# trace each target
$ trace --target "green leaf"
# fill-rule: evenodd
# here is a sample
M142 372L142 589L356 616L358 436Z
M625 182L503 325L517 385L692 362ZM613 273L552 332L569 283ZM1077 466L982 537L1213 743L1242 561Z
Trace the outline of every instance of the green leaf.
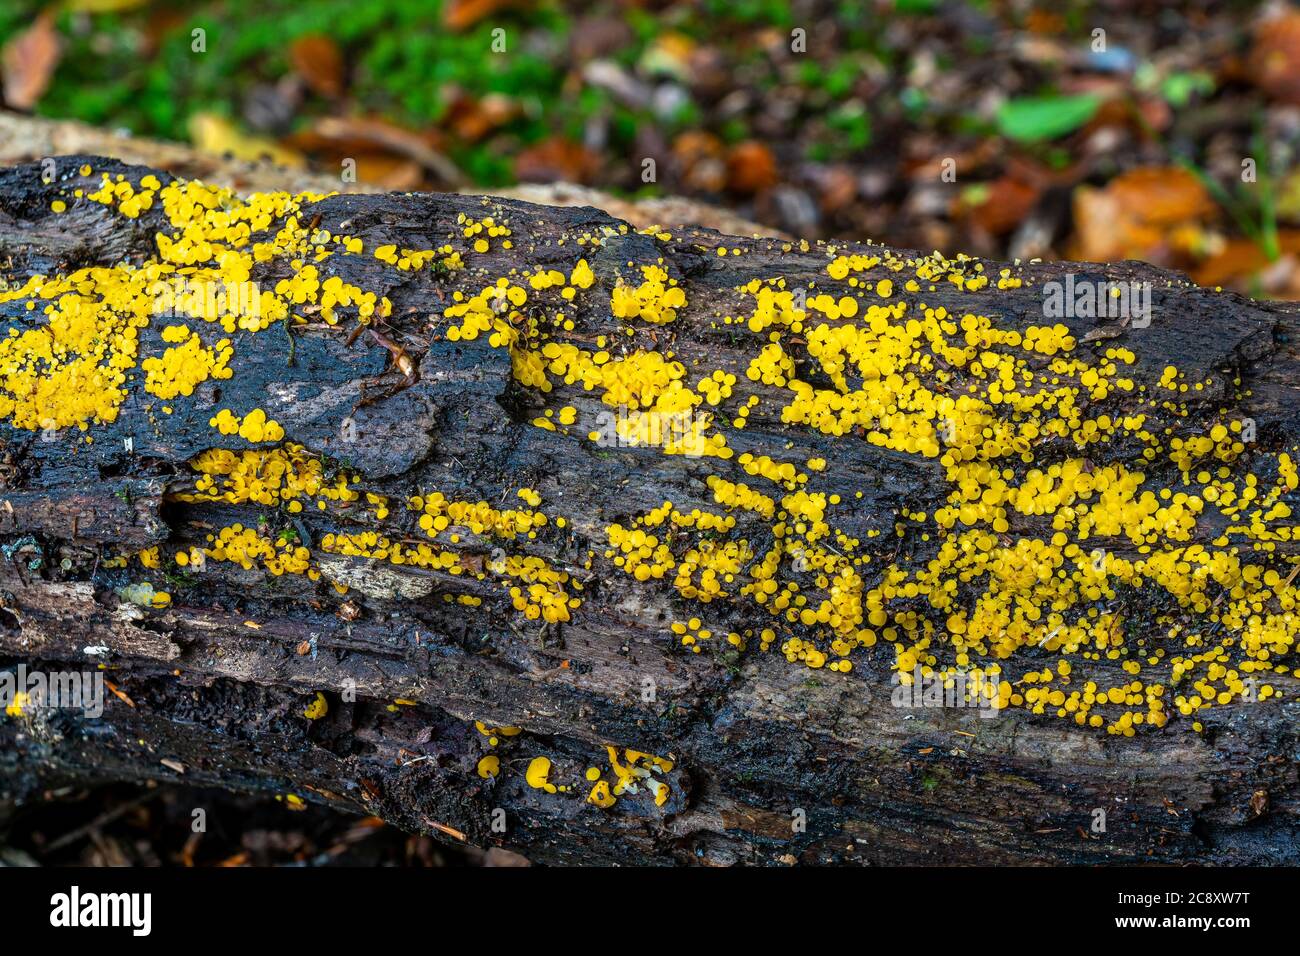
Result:
M1021 142L1035 142L1053 139L1074 131L1088 122L1095 114L1102 100L1094 94L1079 94L1016 98L1005 102L999 110L997 118L999 130L1006 137Z
M1177 108L1183 108L1188 104L1194 95L1209 95L1214 92L1215 82L1212 75L1204 71L1174 73L1166 77L1160 85L1161 94L1169 104Z

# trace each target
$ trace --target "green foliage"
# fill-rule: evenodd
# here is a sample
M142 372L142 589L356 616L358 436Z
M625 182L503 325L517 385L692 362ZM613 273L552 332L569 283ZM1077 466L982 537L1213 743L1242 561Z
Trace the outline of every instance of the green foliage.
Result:
M339 44L347 66L347 97L339 104L309 94L295 112L297 128L307 128L324 113L383 118L420 131L446 122L454 97L505 94L517 109L501 129L472 144L450 135L444 148L472 182L489 188L513 182L516 154L556 134L580 143L593 128L605 128L605 157L629 156L651 127L669 144L681 131L705 128L730 146L756 137L752 111L717 112L716 102L684 96L667 116L575 79L568 49L581 18L621 20L628 41L601 54L648 85L673 81L668 74L637 75L651 47L676 32L721 55L722 66L753 93L758 110L768 94L798 94L787 142L813 161L843 161L861 157L896 120L946 136L984 137L996 132L1020 144L1044 144L1074 131L1094 117L1100 100L1092 95L1045 95L1012 99L990 120L970 108L936 99L923 81L882 91L879 76L907 77L917 51L896 40L886 26L901 22L924 32L940 25L953 5L929 0L895 0L879 6L836 0L809 17L785 0L717 0L644 6L611 2L584 5L561 0L508 5L460 32L442 26L444 0L179 0L165 5L174 15L160 27L161 0L121 12L58 14L65 52L38 109L45 116L74 118L147 136L187 141L195 113L213 113L240 123L249 95L289 73L292 41L309 34L324 34ZM1177 107L1213 90L1213 77L1201 71L1151 78L1161 96ZM0 4L0 44L25 28L47 4L44 0L9 0ZM974 31L952 50L938 49L934 65L939 72L961 69L958 60L983 57L992 40ZM807 30L807 52L796 56L779 48L796 26ZM507 28L508 55L491 53L492 30ZM207 32L206 53L191 52L191 30ZM965 6L992 17L993 3L966 1ZM1059 164L1061 155L1038 147L1037 158Z
M997 120L999 131L1008 138L1020 142L1029 143L1050 140L1077 130L1093 118L1101 102L1100 98L1091 94L1075 94L1017 98L1005 102L998 111Z
M863 151L869 144L871 139L871 118L863 103L857 100L851 100L832 111L827 119L828 124L836 134L832 140L839 152L844 154Z
M235 116L244 97L258 83L270 83L288 71L286 50L295 38L314 33L328 34L342 47L354 72L352 88L359 109L414 125L438 122L447 109L443 91L452 87L477 95L500 91L533 106L525 115L541 116L536 104L557 99L563 76L545 58L525 50L513 50L508 57L490 54L492 25L485 23L458 34L440 27L440 0L314 0L227 0L189 6L194 11L159 37L152 57L145 57L147 11L92 16L93 30L77 29L69 13L59 20L67 47L53 84L40 103L41 114L129 128L136 134L186 140L188 118L200 110ZM544 5L522 16L527 25L559 38L568 34L568 18ZM18 8L0 13L0 42L27 25L31 12ZM524 141L542 138L548 127L538 119L520 124ZM207 31L206 53L191 52L191 31L199 27Z
M792 27L798 25L795 21L790 5L786 0L705 0L704 9L709 17L724 17L742 23L767 25L777 27Z
M1195 96L1207 96L1215 91L1215 82L1213 76L1203 70L1192 72L1179 72L1171 74L1162 81L1160 87L1161 94L1171 106L1178 108L1186 107Z

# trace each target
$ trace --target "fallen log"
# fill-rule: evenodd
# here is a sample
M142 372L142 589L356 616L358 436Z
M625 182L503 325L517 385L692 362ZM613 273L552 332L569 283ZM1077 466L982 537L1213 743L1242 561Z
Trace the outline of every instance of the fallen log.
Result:
M508 847L544 863L1297 863L1296 551L1289 514L1297 492L1294 309L1206 289L1142 264L993 263L849 243L831 245L726 236L685 225L639 231L599 211L454 195L238 195L94 156L0 170L0 313L10 332L0 343L0 651L32 673L101 676L109 689L99 716L54 700L9 699L0 772L5 799L17 804L69 783L178 779L329 803L449 840Z

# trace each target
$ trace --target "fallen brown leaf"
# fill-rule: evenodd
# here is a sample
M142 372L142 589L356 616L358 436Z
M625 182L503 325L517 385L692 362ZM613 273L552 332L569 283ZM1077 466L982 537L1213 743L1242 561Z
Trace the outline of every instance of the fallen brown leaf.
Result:
M11 38L0 53L5 103L10 107L19 110L29 110L35 106L47 88L61 56L62 44L54 24L53 15L49 10L41 13L29 27Z
M752 140L737 144L730 152L727 158L727 169L728 187L735 192L743 194L752 194L774 186L779 179L775 158L769 148L761 143Z
M515 173L518 180L526 182L545 182L562 181L578 183L585 183L593 177L599 166L599 158L591 151L581 144L556 136L523 150L515 158Z
M453 30L462 30L477 23L494 12L507 6L510 0L450 0L443 9L443 24Z
M423 167L413 160L384 153L360 153L356 155L358 181L376 186L392 191L408 191L420 188L424 185L425 175Z
M493 93L479 98L464 93L454 99L442 124L462 139L475 143L516 116L518 108L514 101L503 94Z
M417 163L448 186L461 186L465 178L456 167L436 146L437 132L421 133L374 117L322 117L309 131L289 138L286 143L305 150L313 150L313 144L327 147L348 157L359 158L358 153L391 153Z
M714 135L706 131L695 130L683 132L673 141L672 148L674 159L677 164L684 182L692 189L707 192L719 192L726 186L726 169L723 143Z
M1200 180L1190 171L1177 167L1139 167L1117 176L1107 185L1107 190L1121 202L1125 208L1139 215L1144 222L1158 226L1169 226L1213 212L1214 205Z
M1263 249L1254 241L1244 238L1229 238L1216 253L1205 260L1192 273L1193 279L1200 285L1208 287L1227 286L1238 280L1248 279L1269 268L1271 264ZM1278 232L1278 245L1283 257L1300 255L1300 230L1285 229Z
M1210 287L1220 286L1238 277L1250 275L1265 267L1268 261L1264 252L1256 242L1243 238L1232 238L1223 243L1223 247L1199 266L1193 274L1194 280L1200 285Z
M859 178L852 167L845 164L835 164L825 168L817 183L817 201L822 210L829 212L843 209L856 200L859 192Z
M328 98L336 98L342 95L344 88L344 62L343 55L337 44L327 36L318 34L299 36L289 47L289 58L292 68L306 83L313 92Z
M1290 103L1300 103L1300 11L1292 10L1262 21L1257 28L1253 45L1247 56L1243 70L1248 78L1273 98Z
M1069 256L1089 261L1112 261L1122 259L1143 259L1159 264L1171 264L1173 250L1187 243L1188 228L1214 212L1215 206L1204 187L1194 174L1179 167L1140 167L1119 175L1103 188L1079 187L1074 194L1075 236Z
M978 198L974 201L963 201L963 210L978 227L995 236L1003 235L1018 227L1035 207L1041 194L1041 189L1036 185L1016 177L1002 176L977 193Z

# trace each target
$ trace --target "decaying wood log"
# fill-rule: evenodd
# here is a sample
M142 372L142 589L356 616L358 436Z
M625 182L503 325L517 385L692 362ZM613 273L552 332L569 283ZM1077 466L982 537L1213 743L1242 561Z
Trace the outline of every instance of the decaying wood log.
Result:
M1299 862L1293 583L1297 557L1287 519L1300 407L1294 309L1210 291L1141 264L988 264L884 249L726 237L687 225L641 233L600 212L446 194L239 199L94 156L0 171L0 313L12 334L0 347L0 653L34 671L102 670L113 689L101 716L16 702L0 725L4 795L21 802L68 782L175 779L323 801L455 841L506 846L542 862L697 863ZM996 706L900 706L898 676L914 667L990 673ZM1151 310L1096 319L1072 290L1118 281L1149 284ZM225 292L225 300L173 299L159 284ZM1070 274L1069 318L1045 304ZM246 281L259 298L233 305Z

